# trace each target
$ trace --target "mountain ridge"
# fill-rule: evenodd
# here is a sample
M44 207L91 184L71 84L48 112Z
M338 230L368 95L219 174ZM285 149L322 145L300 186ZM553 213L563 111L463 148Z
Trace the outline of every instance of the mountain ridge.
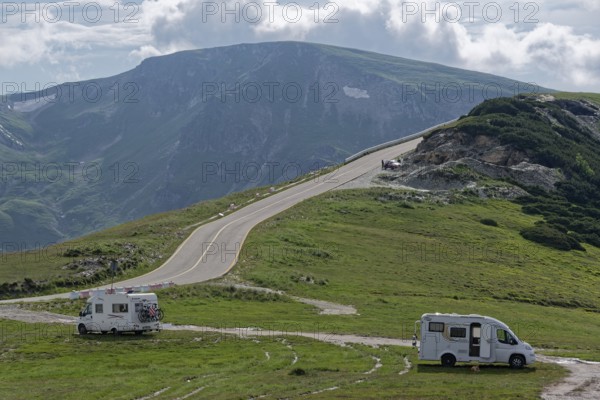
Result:
M148 59L132 70L107 78L65 84L20 98L15 94L0 111L0 124L7 133L0 133L0 155L4 161L3 178L0 184L0 208L6 226L21 226L19 231L2 230L2 241L30 244L60 241L154 213L174 209L256 186L275 184L319 168L340 162L347 156L372 145L401 137L458 116L485 99L482 90L461 90L460 85L481 82L500 88L502 92L489 95L513 93L522 84L505 78L368 52L324 45L289 42L274 42L189 51ZM27 200L17 208L11 200ZM40 208L44 211L45 218L38 217Z

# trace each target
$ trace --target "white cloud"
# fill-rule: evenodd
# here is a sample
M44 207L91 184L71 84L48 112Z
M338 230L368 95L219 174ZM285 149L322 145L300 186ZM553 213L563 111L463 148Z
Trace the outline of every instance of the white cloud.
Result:
M0 67L10 67L24 63L33 63L39 61L47 51L47 44L41 28L26 30L4 27L0 35L0 53L3 55L0 59Z
M600 84L600 40L586 35L573 34L573 28L546 23L537 25L531 31L524 31L499 23L486 25L479 35L472 34L461 24L423 24L421 37L423 46L451 49L457 56L455 63L462 67L499 74L511 74L532 71L546 75L543 84L554 81L560 84L572 84L583 87ZM416 37L413 30L411 34Z
M442 63L446 62L461 67L499 74L538 76L541 81L536 83L548 86L567 87L591 87L600 88L600 38L575 33L572 27L550 23L522 24L480 21L474 25L467 23L452 23L442 17L436 22L434 16L418 14L407 16L400 1L395 1L386 25L391 35L399 41L418 42L417 46L411 45L410 49L416 53L431 55L434 60ZM529 14L520 13L518 18L525 19L531 13L536 10L532 8L527 10ZM433 10L434 6L428 4L429 9ZM485 16L489 20L493 14ZM516 18L516 14L512 14L510 18Z
M4 15L6 22L0 26L0 53L7 56L0 57L0 67L11 67L21 64L30 64L42 62L55 63L67 61L78 58L83 54L96 52L98 48L124 48L141 45L150 39L150 35L142 30L139 23L123 23L124 13L119 18L121 22L117 23L110 23L115 16L108 16L109 12L105 10L103 14L104 18L96 23L90 23L76 17L82 15L66 8L62 10L59 18L52 9L45 11L40 7L35 15L26 16L26 23L22 22L20 12L14 15ZM115 5L114 1L102 0L98 3L108 7ZM71 23L70 18L76 22Z
M346 0L342 3L339 3L339 8L343 11L357 12L362 15L368 15L372 14L376 12L383 2L380 0ZM325 7L326 1L322 3L323 8ZM330 7L329 9L323 11L333 11ZM337 5L338 3L331 3Z
M264 1L238 0L204 2L193 0L165 0L143 1L134 9L124 9L126 1L119 3L118 23L114 22L114 0L100 0L104 11L102 20L94 24L79 17L74 24L63 19L57 23L40 22L23 24L13 19L0 25L0 73L18 74L21 65L39 65L40 70L52 65L63 67L51 69L56 79L92 78L110 72L117 73L123 70L109 70L125 65L123 59L132 67L144 58L188 49L273 40L304 40L358 48L504 75L523 80L533 80L544 86L578 90L600 90L600 29L597 23L600 16L600 2L595 0L519 2L512 0L481 3L470 11L465 2L388 0L349 0L342 2L318 2L319 8L314 8L315 0L299 0L301 15L296 19L296 7L284 8L284 0L269 10ZM501 8L502 16L498 22L492 23L495 7L485 9L487 3L495 3ZM100 54L106 59L101 73L89 60ZM458 4L463 17L459 23L450 22L458 9L449 3ZM423 3L428 10L437 9L442 12L437 23L434 16L424 12ZM261 15L257 20L254 4L262 4ZM123 19L132 13L136 23L124 23ZM526 16L539 23L524 23Z
M132 57L138 59L143 59L156 56L160 56L164 53L159 50L151 45L144 45L136 49L133 50L128 54Z

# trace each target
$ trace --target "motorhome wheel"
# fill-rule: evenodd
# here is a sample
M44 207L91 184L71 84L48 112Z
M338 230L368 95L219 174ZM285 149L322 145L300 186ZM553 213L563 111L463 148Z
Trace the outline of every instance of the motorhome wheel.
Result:
M523 356L519 355L514 355L510 357L509 363L511 368L516 368L514 369L522 368L525 364L525 360Z
M444 354L441 359L441 362L442 366L447 367L452 367L454 366L456 362L456 358L451 354Z

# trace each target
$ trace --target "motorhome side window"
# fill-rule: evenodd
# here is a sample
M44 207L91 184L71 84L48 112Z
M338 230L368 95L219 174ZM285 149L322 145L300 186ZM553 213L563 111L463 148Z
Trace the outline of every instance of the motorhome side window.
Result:
M112 312L117 313L127 313L128 311L128 305L126 304L113 304L112 307Z
M95 304L95 313L99 314L103 313L103 304Z
M457 338L466 338L466 328L452 327L450 329L450 337Z
M438 322L429 322L429 331L432 332L443 332L444 330L444 323Z

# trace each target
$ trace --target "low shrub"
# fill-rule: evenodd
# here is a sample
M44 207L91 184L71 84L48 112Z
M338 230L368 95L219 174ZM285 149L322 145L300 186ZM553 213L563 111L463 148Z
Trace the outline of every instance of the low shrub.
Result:
M496 222L494 219L488 218L484 218L480 220L480 224L481 223L484 225L496 227L498 226L497 220Z
M526 239L543 245L549 247L564 251L576 250L585 251L577 239L547 224L543 223L532 227L525 228L519 233Z

